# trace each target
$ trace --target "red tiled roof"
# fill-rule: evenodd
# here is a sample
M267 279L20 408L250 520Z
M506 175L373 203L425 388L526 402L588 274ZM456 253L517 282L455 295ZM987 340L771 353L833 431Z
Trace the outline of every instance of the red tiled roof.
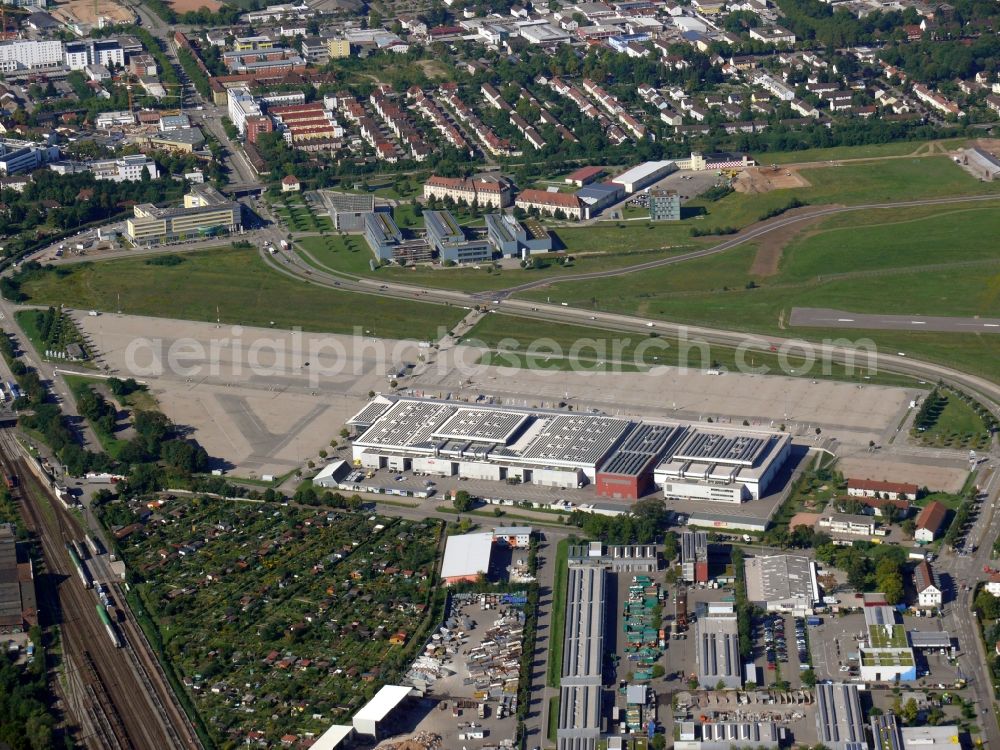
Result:
M605 168L597 166L589 166L578 169L567 176L566 180L581 181L596 178L605 172Z
M940 528L946 516L948 511L947 507L936 501L932 501L925 506L921 511L916 520L916 527L919 529L927 529L933 532L937 532Z
M916 494L918 488L916 484L892 482L866 479L854 479L852 478L848 480L848 488L852 489L869 490L879 492Z
M517 202L521 202L540 205L552 206L562 208L578 209L580 206L580 201L574 194L551 192L535 189L526 189L519 194L517 198Z

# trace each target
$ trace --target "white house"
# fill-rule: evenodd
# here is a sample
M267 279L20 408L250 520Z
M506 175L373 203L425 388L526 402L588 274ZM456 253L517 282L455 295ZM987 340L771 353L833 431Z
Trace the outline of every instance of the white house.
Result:
M924 560L917 565L914 572L914 583L918 598L918 606L925 608L936 608L941 606L943 599L943 592L938 578L928 562Z

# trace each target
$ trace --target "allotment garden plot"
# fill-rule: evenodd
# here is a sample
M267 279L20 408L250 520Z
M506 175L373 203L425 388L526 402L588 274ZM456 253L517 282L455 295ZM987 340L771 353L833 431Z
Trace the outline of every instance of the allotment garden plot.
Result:
M333 722L344 722L384 683L398 681L427 636L442 525L433 519L418 522L323 509L300 509L263 504L171 499L120 543L128 566L144 582L137 586L161 633L167 659L193 697L194 704L216 741L242 741L253 731L264 732L268 741L277 742L285 733L323 732Z

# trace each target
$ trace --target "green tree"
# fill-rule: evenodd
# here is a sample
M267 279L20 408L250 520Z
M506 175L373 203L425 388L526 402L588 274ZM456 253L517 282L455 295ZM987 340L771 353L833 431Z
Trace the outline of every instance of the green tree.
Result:
M460 490L454 494L452 505L458 513L465 513L472 509L472 499L468 492L463 490Z

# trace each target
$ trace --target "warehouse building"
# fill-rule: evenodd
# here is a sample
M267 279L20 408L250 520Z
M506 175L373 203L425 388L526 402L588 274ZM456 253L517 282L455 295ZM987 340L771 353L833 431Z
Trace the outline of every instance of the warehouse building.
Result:
M441 577L445 584L450 585L462 582L476 582L480 576L489 574L494 538L493 532L483 532L448 537L441 569Z
M200 239L238 231L241 227L241 204L229 200L211 185L201 184L192 186L189 193L184 196L183 207L159 208L151 204L136 204L133 209L135 215L127 220L126 236L133 244L148 246Z
M740 658L739 645L738 618L732 604L723 602L710 602L706 616L697 618L695 640L698 684L704 689L715 689L721 683L725 689L738 689L742 687L742 662Z
M696 531L682 531L680 541L681 563L681 577L684 582L691 583L706 583L709 578L708 555L708 537L706 532Z
M12 524L0 524L0 633L6 634L27 632L29 628L38 625L37 608L32 564L26 550L18 547L14 530Z
M608 461L604 463L596 477L596 491L599 496L617 499L637 499L651 492L654 484L654 470L666 452L680 441L684 434L684 429L677 425L641 424L635 428Z
M816 721L818 742L831 750L869 750L865 734L865 717L862 711L858 687L853 684L834 683L836 684L818 684L815 689L816 697Z
M382 730L392 712L409 696L412 688L407 686L385 685L379 691L368 703L363 706L353 718L353 727L357 734L378 740L382 734Z
M710 429L699 426L689 426L679 449L669 452L665 460L654 472L654 479L657 485L663 487L666 498L692 498L722 502L739 503L764 496L769 490L791 450L791 438L789 434L731 429L715 426Z
M678 739L673 742L673 750L730 750L730 748L753 750L760 748L778 748L785 736L784 730L772 721L730 721L708 722L700 724L690 721L680 723Z
M1000 177L1000 160L992 154L978 147L974 147L964 151L963 162L968 168L972 172L977 176L986 181L991 181Z
M560 684L560 700L557 730L557 750L596 750L601 734L601 720L604 648L605 602L607 583L607 573L602 567L570 565L568 570L564 642Z
M625 192L622 186L614 183L605 182L588 185L577 191L576 196L586 207L588 217L592 218L605 209L621 201L625 196Z
M666 497L736 502L759 497L768 490L789 452L790 438L787 434L716 429L681 423L652 424L601 415L483 405L408 397L377 397L348 422L360 432L352 446L356 466L497 481L513 481L569 489L597 482L599 495L633 501L652 488L649 474L657 485L665 482Z
M789 612L801 616L812 613L813 607L821 599L815 563L807 557L792 555L777 555L773 556L747 558L744 562L747 597L751 603L770 612Z
M612 179L611 182L621 186L627 195L631 195L664 178L678 169L676 162L667 160L668 161L652 161L644 163L632 168Z

